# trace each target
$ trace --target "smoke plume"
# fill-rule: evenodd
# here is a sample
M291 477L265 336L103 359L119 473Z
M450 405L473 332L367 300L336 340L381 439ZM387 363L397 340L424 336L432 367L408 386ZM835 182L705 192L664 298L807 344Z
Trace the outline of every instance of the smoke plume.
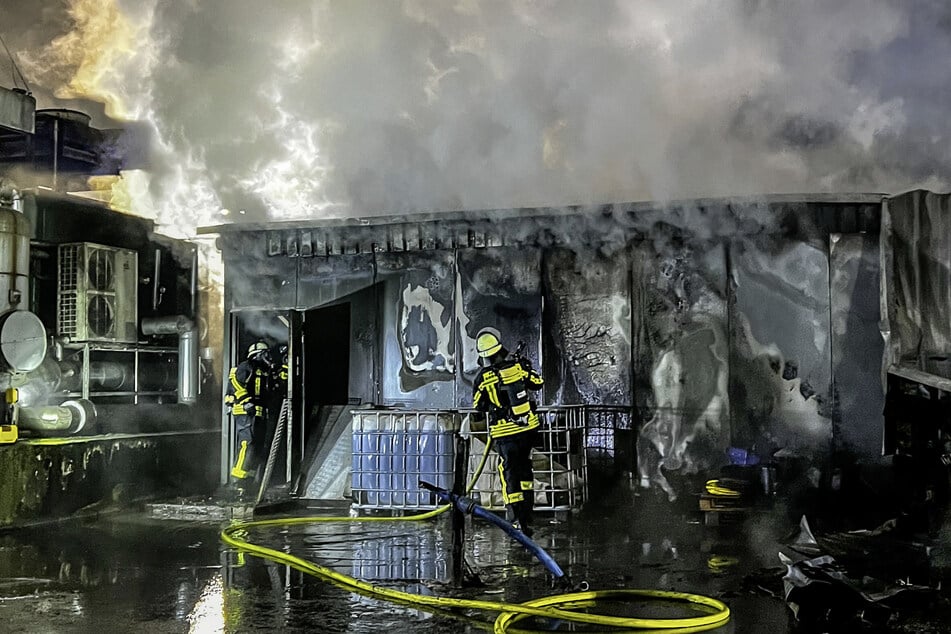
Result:
M16 33L4 33L44 106L79 97L103 103L109 117L149 122L155 133L149 173L125 176L137 211L180 227L228 220L352 215L812 191L897 191L917 187L948 190L951 177L951 136L946 111L951 99L951 8L943 0L730 1L711 4L687 0L510 2L501 0L431 0L263 3L249 0L66 0L24 3L3 0Z

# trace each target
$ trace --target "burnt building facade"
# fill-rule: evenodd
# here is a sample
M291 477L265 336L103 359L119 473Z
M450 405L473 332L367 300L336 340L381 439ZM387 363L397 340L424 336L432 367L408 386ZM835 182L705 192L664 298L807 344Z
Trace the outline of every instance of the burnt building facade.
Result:
M730 446L767 456L779 450L820 455L843 450L872 463L882 455L882 337L879 329L880 227L883 196L850 194L610 205L551 209L529 209L216 227L225 265L226 348L232 365L255 338L289 344L293 411L290 439L291 472L306 469L307 444L323 424L319 410L327 405L458 411L469 408L477 365L473 336L485 325L499 328L510 345L526 342L526 354L546 376L542 405L608 405L624 413L611 416L603 433L587 435L588 454L676 497L672 475L696 473L723 464ZM229 425L225 416L222 451L229 454Z

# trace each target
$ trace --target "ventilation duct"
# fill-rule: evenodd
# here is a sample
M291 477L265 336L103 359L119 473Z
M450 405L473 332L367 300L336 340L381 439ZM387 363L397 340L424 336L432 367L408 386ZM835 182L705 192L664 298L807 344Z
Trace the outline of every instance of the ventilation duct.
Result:
M168 317L144 318L142 322L142 332L146 335L178 335L179 344L178 385L178 402L182 404L193 404L197 401L198 393L198 377L199 371L198 340L195 322L186 316L179 315Z

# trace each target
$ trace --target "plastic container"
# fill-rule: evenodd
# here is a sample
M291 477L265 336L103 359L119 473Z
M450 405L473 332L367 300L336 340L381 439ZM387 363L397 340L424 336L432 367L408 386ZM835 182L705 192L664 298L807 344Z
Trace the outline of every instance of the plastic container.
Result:
M439 506L433 494L419 488L418 481L423 480L444 488L452 488L453 478L454 435L459 428L460 418L456 412L372 410L353 410L352 415L352 484L353 506L358 509L399 510L430 510Z

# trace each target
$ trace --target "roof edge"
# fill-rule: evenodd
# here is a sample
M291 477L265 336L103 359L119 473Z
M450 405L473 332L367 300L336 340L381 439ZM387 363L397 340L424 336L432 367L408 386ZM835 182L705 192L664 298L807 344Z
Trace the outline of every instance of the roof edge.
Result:
M296 229L383 226L395 224L440 222L468 220L496 220L514 218L530 218L542 216L569 216L586 214L609 209L613 212L635 213L674 207L700 207L720 205L787 204L877 204L882 202L889 194L855 192L851 193L816 193L751 195L724 197L711 197L665 201L648 201L613 203L573 204L561 206L547 206L494 209L463 210L325 218L304 218L282 221L258 222L242 222L200 227L196 230L199 235L207 234L253 232L264 230L291 230Z

